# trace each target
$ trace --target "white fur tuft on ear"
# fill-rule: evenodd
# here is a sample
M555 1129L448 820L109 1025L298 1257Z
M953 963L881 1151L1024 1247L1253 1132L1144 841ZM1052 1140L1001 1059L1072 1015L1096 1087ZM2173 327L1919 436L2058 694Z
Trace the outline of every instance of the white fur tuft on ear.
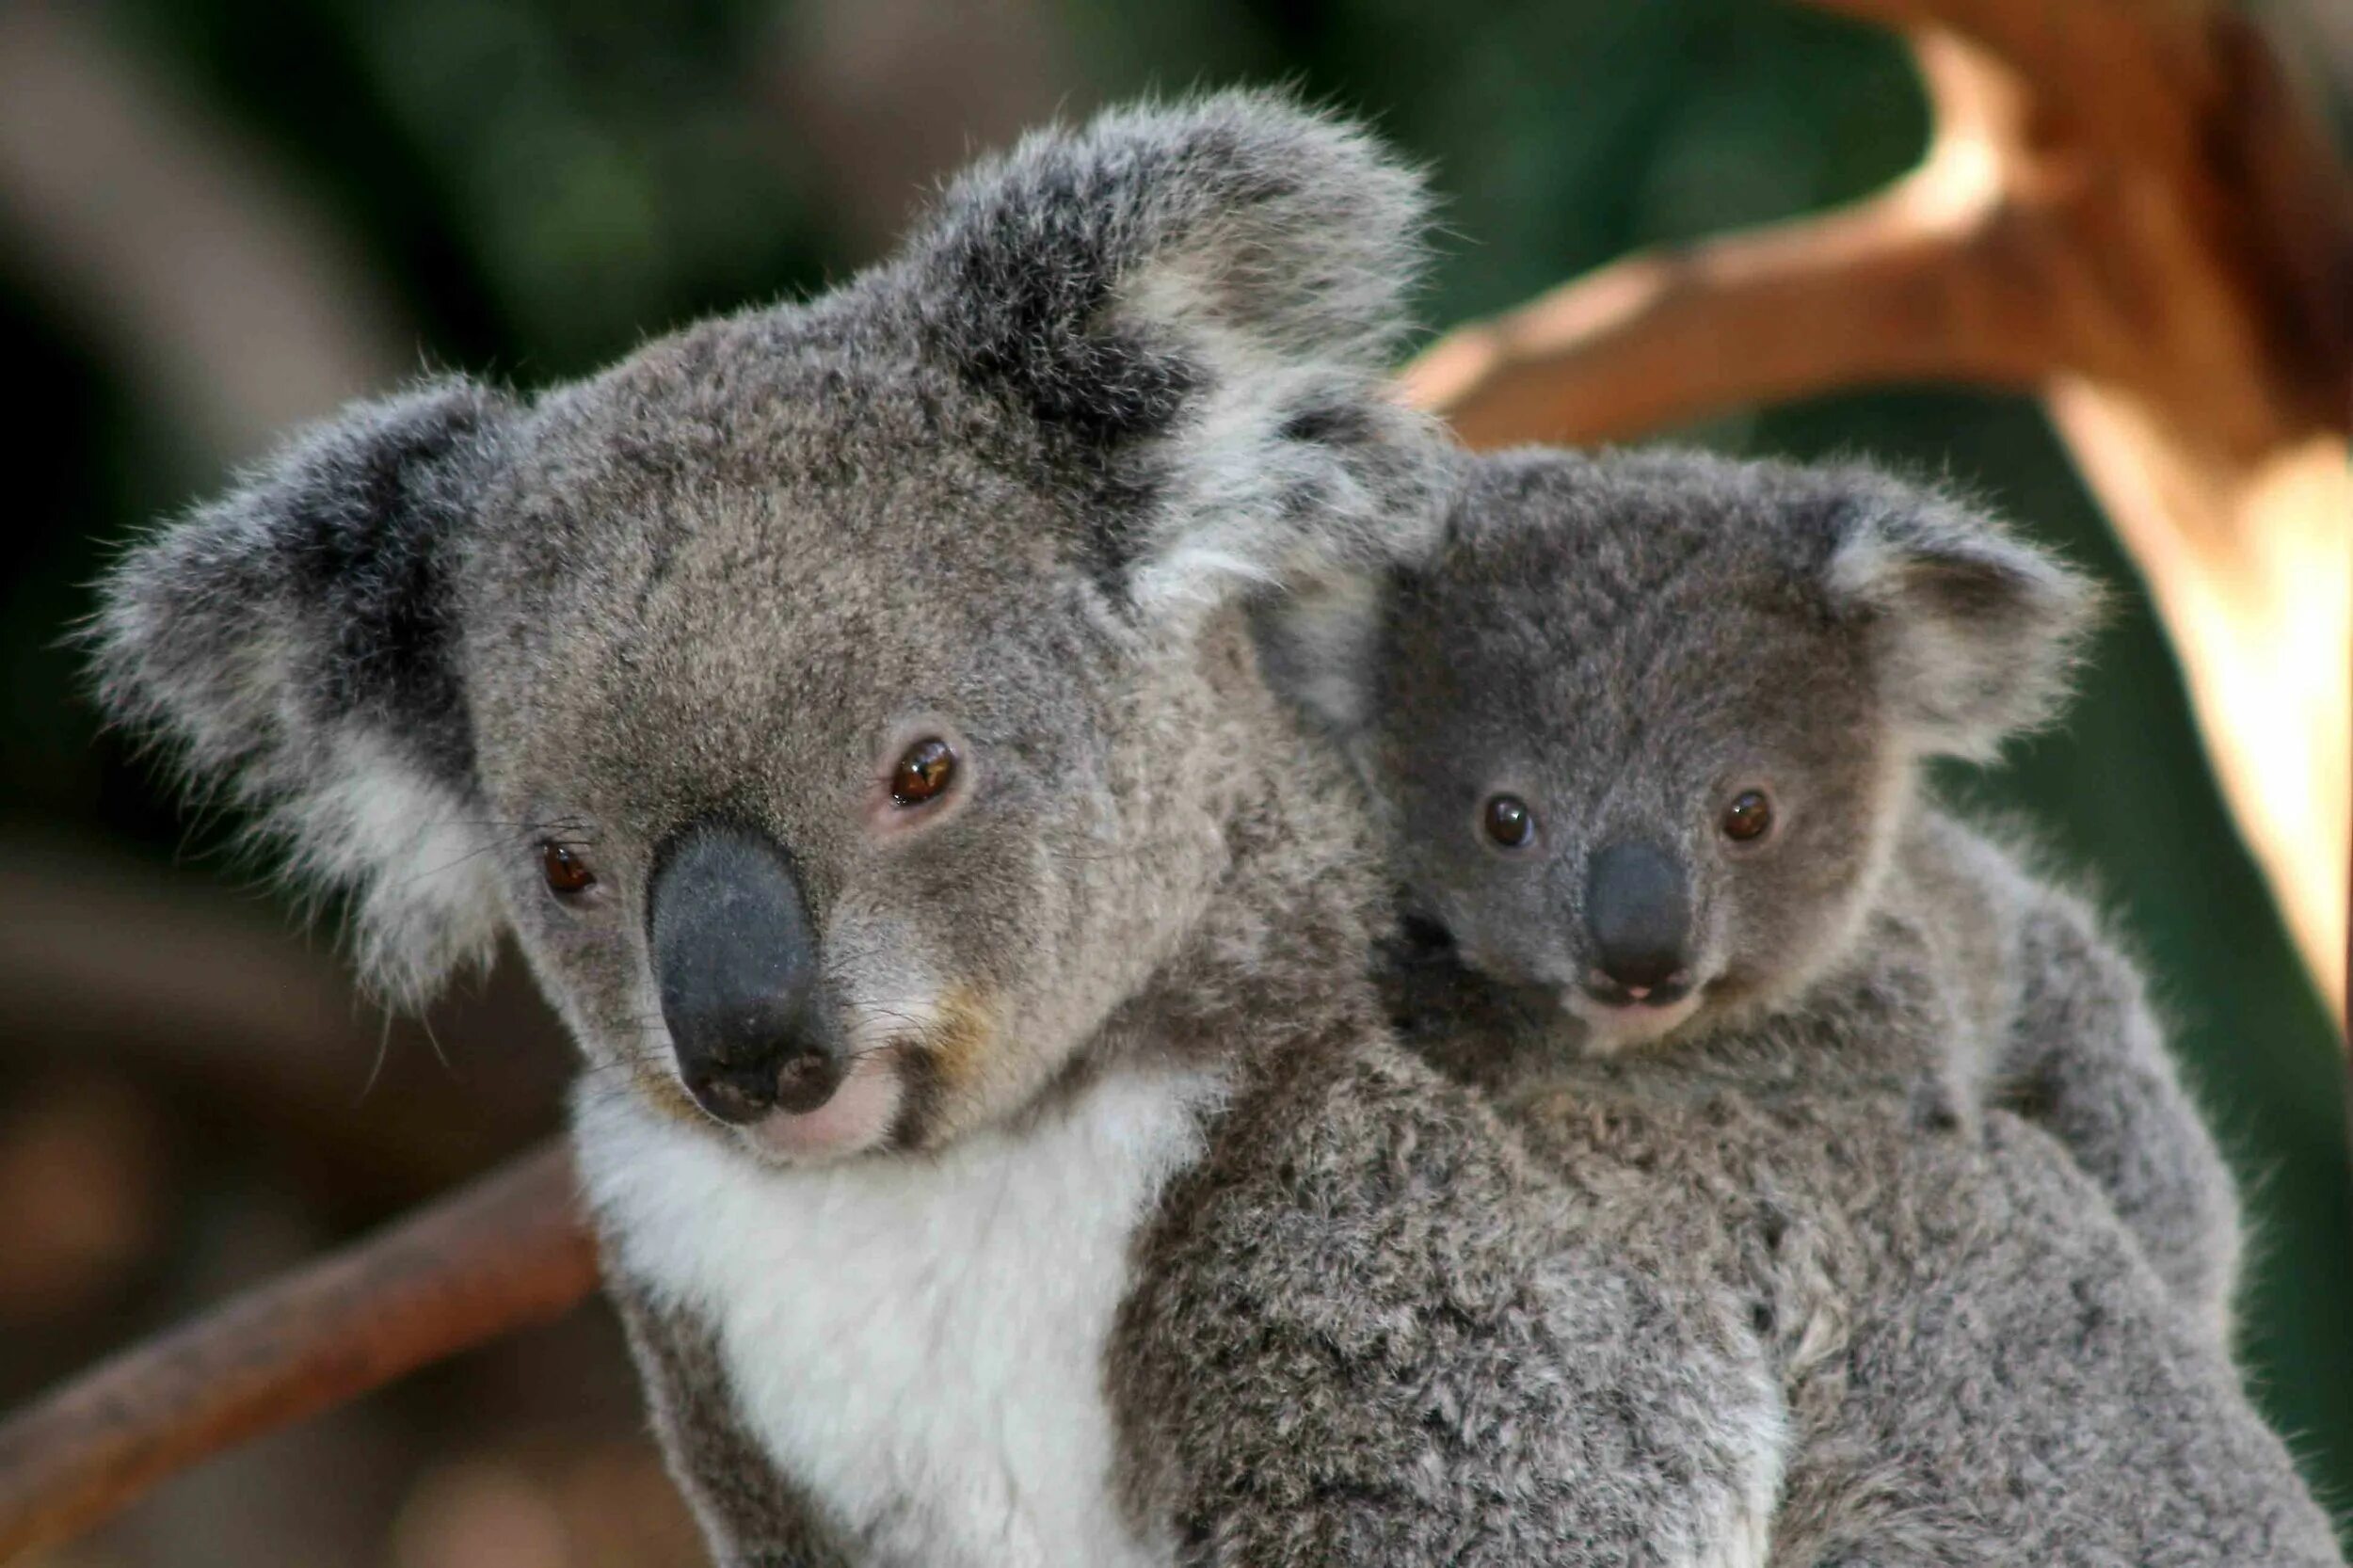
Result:
M1378 386L1352 389L1323 367L1308 366L1222 379L1198 415L1165 443L1161 513L1154 531L1163 545L1139 561L1133 578L1133 600L1145 614L1166 614L1262 589L1303 590L1338 575L1377 569L1423 550L1437 531L1455 451L1431 421L1390 401ZM1296 435L1300 405L1325 411L1333 423L1305 440Z
M104 705L169 756L197 795L218 794L252 811L255 833L284 849L290 879L314 896L348 895L355 954L369 986L401 1004L422 1002L456 967L488 956L502 920L484 811L476 802L471 723L456 647L459 632L451 562L498 451L511 406L504 397L459 378L355 408L290 440L226 496L164 526L126 553L109 572L89 632Z
M2006 739L2048 723L2061 708L2083 644L2097 620L2098 598L2091 583L2050 554L2013 537L1993 520L1938 496L1883 482L1874 493L1858 498L1826 571L1833 599L1869 617L1878 631L1882 687L1921 753L1980 760L1992 759Z
M1146 615L1183 614L1332 567L1412 548L1434 529L1440 438L1433 423L1393 401L1384 376L1406 324L1404 298L1419 273L1426 199L1419 175L1355 127L1273 92L1227 92L1183 103L1113 110L1081 130L1045 130L956 181L910 250L905 266L927 344L966 376L1025 409L1047 436L1059 488L1091 489L1094 563Z
M351 935L356 965L376 992L403 1004L421 1004L454 972L488 964L503 926L493 852L498 846L472 800L415 768L386 739L355 727L332 743L336 756L320 788L285 794L272 813L270 827L294 849L290 871L307 885L352 888Z

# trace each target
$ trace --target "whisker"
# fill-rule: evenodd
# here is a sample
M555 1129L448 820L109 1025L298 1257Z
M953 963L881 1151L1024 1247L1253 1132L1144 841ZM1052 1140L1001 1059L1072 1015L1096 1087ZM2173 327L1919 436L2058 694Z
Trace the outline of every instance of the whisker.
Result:
M426 1038L435 1059L453 1081L463 1083L463 1077L456 1072L450 1058L443 1049L432 1026L429 1016L420 1011L417 1020Z
M393 1015L388 1007L383 1013L378 1044L370 1069L353 1104L355 1110L365 1103L376 1085L389 1056L389 1043L393 1022Z

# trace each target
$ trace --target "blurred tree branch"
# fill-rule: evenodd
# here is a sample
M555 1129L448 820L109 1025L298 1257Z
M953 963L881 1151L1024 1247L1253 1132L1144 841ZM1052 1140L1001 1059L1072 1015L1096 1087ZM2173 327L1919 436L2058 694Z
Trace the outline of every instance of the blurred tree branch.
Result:
M595 1248L571 1215L575 1180L568 1148L555 1142L386 1231L97 1368L56 1395L0 1424L0 1560L80 1532L154 1482L226 1447L345 1401L463 1348L568 1310L596 1287Z
M231 457L247 456L284 429L415 370L416 359L360 262L261 158L110 42L89 8L18 0L0 7L0 218L46 285L116 357L168 397L177 422Z
M1820 0L1817 3L1907 29L1937 109L1937 136L1926 163L1890 190L1843 213L1617 263L1519 311L1445 337L1404 374L1406 394L1448 414L1469 441L1619 439L1729 407L1886 380L1961 380L2039 392L2149 582L2178 649L2222 785L2323 988L2342 1006L2345 938L2348 526L2353 502L2343 442L2353 419L2353 198L2316 132L2291 104L2259 40L2235 14L2189 0ZM593 1288L591 1249L573 1214L568 1158L553 1144L402 1226L115 1361L0 1426L0 1553L59 1537L98 1518L172 1468L560 1309ZM0 76L0 159L27 119ZM55 17L35 24L33 42L55 47Z
M2146 580L2181 662L2222 791L2323 993L2343 1021L2352 756L2353 484L2345 441L2353 425L2353 188L2243 16L2190 0L1814 0L1831 8L1905 28L1928 87L1937 127L1925 162L1890 189L1840 212L1623 260L1505 315L1444 336L1404 373L1409 395L1448 415L1469 442L1621 440L1730 408L1890 381L1960 381L2038 393Z

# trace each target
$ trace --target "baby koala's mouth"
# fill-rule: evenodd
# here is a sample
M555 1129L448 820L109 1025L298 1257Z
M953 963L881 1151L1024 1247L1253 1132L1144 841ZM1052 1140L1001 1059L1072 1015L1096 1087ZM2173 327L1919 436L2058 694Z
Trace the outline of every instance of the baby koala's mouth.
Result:
M1584 995L1593 1002L1609 1008L1670 1008L1681 1002L1693 993L1695 986L1688 971L1680 971L1656 984L1635 984L1625 983L1596 968L1589 972L1582 985Z
M1630 984L1595 971L1560 992L1562 1008L1586 1025L1588 1051L1606 1056L1625 1047L1660 1039L1681 1027L1699 1011L1707 986L1683 971L1649 984Z

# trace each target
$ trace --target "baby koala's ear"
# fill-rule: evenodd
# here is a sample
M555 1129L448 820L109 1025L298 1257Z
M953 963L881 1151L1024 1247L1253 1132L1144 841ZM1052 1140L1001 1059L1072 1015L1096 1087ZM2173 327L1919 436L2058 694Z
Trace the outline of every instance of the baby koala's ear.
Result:
M486 953L497 936L500 906L482 834L455 581L468 529L516 410L507 398L465 379L448 378L347 409L288 440L222 497L158 528L112 567L88 632L104 707L168 752L198 796L223 794L258 811L260 827L292 851L292 870L310 891L351 894L355 947L365 982L398 1001L421 1001L458 962Z
M1993 520L1942 496L1872 473L1851 473L1851 490L1841 498L1837 538L1827 564L1833 601L1873 625L1883 691L1921 752L1980 760L1993 758L2005 739L2051 721L2062 704L2081 647L2098 618L2099 600L2092 583L2050 553L2015 538Z

